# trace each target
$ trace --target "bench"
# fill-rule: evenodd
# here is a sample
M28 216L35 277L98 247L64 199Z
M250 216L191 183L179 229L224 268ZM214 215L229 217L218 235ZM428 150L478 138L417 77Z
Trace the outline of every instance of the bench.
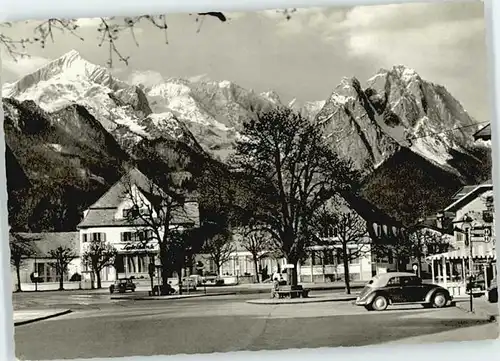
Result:
M304 289L303 287L299 285L300 286L280 286L277 292L279 298L307 298L308 296L309 291L308 289Z

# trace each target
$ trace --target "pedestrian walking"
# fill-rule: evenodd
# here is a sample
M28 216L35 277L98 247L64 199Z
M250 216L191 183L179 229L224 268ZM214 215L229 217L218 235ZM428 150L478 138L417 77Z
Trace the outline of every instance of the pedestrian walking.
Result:
M279 286L279 282L277 277L273 279L272 288L271 298L275 298L278 297Z

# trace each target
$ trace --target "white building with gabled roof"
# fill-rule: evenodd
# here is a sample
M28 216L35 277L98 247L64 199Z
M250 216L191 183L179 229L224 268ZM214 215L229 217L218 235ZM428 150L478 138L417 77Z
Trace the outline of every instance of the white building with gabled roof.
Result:
M133 168L117 182L92 205L85 211L83 219L78 226L80 237L80 255L84 254L91 240L102 240L110 244L117 249L118 253L114 267L107 267L101 272L102 282L111 281L122 277L149 278L148 269L149 263L154 263L159 251L159 247L156 241L140 242L133 242L147 236L148 232L152 232L147 223L137 219L131 220L127 213L136 209L138 204L150 205L155 192L163 192L160 187L153 184L150 179L137 169ZM175 208L171 226L177 229L186 229L199 226L199 212L198 203L195 197L187 197L181 207ZM82 271L90 271L88 266L82 262Z

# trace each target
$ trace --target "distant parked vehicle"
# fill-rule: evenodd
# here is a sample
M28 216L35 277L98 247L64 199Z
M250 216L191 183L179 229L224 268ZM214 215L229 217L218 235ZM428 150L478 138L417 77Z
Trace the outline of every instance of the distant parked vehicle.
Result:
M115 292L121 293L125 293L127 291L135 292L136 286L134 282L133 282L131 278L123 278L116 280L109 288L110 293L112 294Z
M497 278L494 278L491 282L490 286L487 293L489 303L497 303L498 301L498 289Z
M190 277L187 277L182 280L182 288L183 292L185 290L195 291L197 287L197 283L196 280Z
M390 304L420 304L427 308L433 307L438 308L445 307L452 298L449 292L444 288L437 285L423 283L422 279L411 273L397 272L393 272L378 275L372 278L366 285L355 302L356 305L363 306L368 310L384 311Z

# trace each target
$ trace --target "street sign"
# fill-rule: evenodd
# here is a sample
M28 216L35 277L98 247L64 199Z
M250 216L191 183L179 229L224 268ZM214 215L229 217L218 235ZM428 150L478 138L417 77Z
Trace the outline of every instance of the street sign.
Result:
M489 243L491 240L492 230L491 225L486 225L482 224L474 227L471 230L471 241L474 242L485 243Z

